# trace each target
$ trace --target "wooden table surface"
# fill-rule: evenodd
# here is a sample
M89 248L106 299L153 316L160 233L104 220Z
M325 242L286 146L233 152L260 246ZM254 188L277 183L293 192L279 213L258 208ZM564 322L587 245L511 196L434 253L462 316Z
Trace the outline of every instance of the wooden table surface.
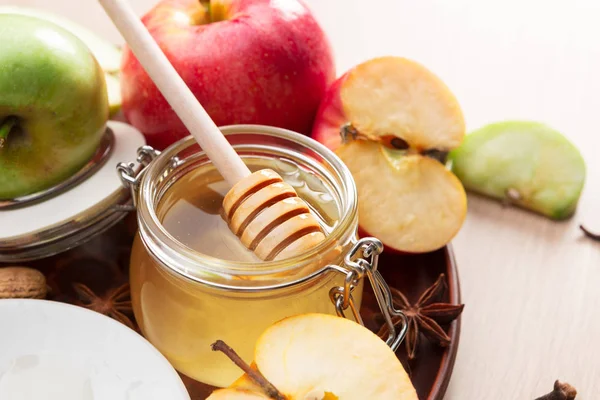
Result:
M456 94L463 107L469 131L493 121L518 118L542 121L563 132L580 148L588 166L587 182L577 213L571 221L556 223L523 211L503 207L494 202L470 195L468 219L454 242L458 262L465 308L458 356L446 399L532 399L549 391L556 378L572 383L579 391L581 400L600 397L600 244L582 238L577 224L583 222L600 232L600 40L600 3L596 0L420 0L307 0L328 33L333 44L340 74L353 65L371 57L390 54L404 56L421 62L441 77ZM117 43L123 41L95 0L0 0L0 4L30 5L51 10L75 19ZM155 0L130 0L140 14L148 10Z

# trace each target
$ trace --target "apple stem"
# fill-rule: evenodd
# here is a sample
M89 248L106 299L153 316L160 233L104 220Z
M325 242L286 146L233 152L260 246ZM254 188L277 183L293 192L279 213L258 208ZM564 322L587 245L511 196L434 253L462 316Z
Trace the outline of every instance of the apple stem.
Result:
M592 238L591 239L596 241L600 241L600 234L596 234L590 231L582 225L580 225L580 228L588 238Z
M14 116L10 116L6 118L5 118L3 122L1 123L0 128L0 149L2 149L3 148L7 138L12 129L18 122L18 118Z
M206 13L210 15L210 5L211 1L209 0L200 0L200 2L201 6L205 9Z
M223 353L241 369L256 383L265 390L266 394L273 399L278 400L286 400L285 396L256 369L252 369L234 350L221 340L218 340L211 345L212 351L220 351Z
M205 9L211 23L227 20L227 14L228 8L227 4L224 4L217 1L211 0L200 0L200 2L204 9Z

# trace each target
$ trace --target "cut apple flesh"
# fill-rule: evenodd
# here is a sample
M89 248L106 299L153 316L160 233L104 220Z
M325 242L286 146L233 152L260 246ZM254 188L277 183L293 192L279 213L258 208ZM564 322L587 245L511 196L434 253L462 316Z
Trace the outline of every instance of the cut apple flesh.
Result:
M414 253L432 251L445 245L458 231L462 225L466 214L466 196L460 181L439 162L428 157L417 154L409 154L403 151L391 150L377 143L365 141L354 141L340 147L337 153L345 162L357 183L360 225L368 234L378 238L385 244L397 250Z
M447 150L454 148L460 144L465 132L465 125L461 110L454 96L442 81L428 70L419 64L407 59L396 57L383 57L368 61L355 67L346 77L341 88L340 96L346 118L359 133L373 139L392 135L402 139L412 148L421 151L430 149Z
M366 328L348 319L322 314L303 314L282 320L268 328L257 341L255 348L255 361L250 368L258 372L287 400L363 400L367 399L388 400L418 400L417 394L410 379L396 355L382 340ZM245 374L228 388L215 391L207 400L233 399L246 400L269 398L261 387Z
M488 125L468 135L461 146L449 154L453 170L468 190L506 201L554 219L568 218L574 212L584 186L586 171L584 160L577 148L558 132L543 124L525 121L510 121Z
M255 350L255 362L258 369L275 387L291 399L317 398L322 399L326 394L345 400L360 400L369 399L390 400L417 399L412 383L398 359L388 346L369 330L352 321L334 316L317 314L308 314L301 316L288 318L267 329L257 342Z

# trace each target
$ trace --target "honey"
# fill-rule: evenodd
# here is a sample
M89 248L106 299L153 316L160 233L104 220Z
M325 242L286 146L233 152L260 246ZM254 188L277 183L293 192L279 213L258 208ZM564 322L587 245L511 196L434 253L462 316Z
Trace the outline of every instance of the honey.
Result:
M226 260L258 263L262 262L254 253L243 246L238 237L233 234L221 216L223 199L230 188L212 165L207 165L185 175L169 189L159 205L157 213L162 224L175 239L194 250L203 254ZM283 177L307 203L326 233L331 232L339 218L339 207L325 185L310 175L305 173L289 161L279 160L275 161L252 158L246 158L246 163L251 171L268 168L279 171Z
M344 263L344 256L355 242L357 229L356 194L350 174L331 153L321 156L325 150L303 136L274 128L245 126L226 135L251 170L269 168L279 173L309 206L327 235L327 239L316 248L293 259L267 263L258 259L230 230L221 216L222 201L229 187L191 139L163 152L147 170L139 188L138 213L139 232L134 242L130 263L131 292L135 316L144 336L166 357L179 372L205 384L226 387L243 374L223 353L212 351L211 344L220 339L235 349L246 362L252 363L255 341L267 327L288 316L312 312L337 314L330 294L333 288L343 288L345 275L334 268ZM359 307L362 291L362 280L352 291L353 302Z

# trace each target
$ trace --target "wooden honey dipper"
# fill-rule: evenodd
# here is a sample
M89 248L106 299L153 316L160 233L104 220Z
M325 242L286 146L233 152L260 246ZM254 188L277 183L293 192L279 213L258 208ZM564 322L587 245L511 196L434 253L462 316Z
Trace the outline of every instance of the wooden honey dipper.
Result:
M225 218L230 228L240 239L244 245L265 261L286 259L302 253L314 247L325 239L321 226L306 204L291 186L284 182L280 175L268 168L252 173L232 147L176 71L153 38L125 0L98 0L121 33L138 60L191 134L196 140L231 188L224 198L223 206Z

